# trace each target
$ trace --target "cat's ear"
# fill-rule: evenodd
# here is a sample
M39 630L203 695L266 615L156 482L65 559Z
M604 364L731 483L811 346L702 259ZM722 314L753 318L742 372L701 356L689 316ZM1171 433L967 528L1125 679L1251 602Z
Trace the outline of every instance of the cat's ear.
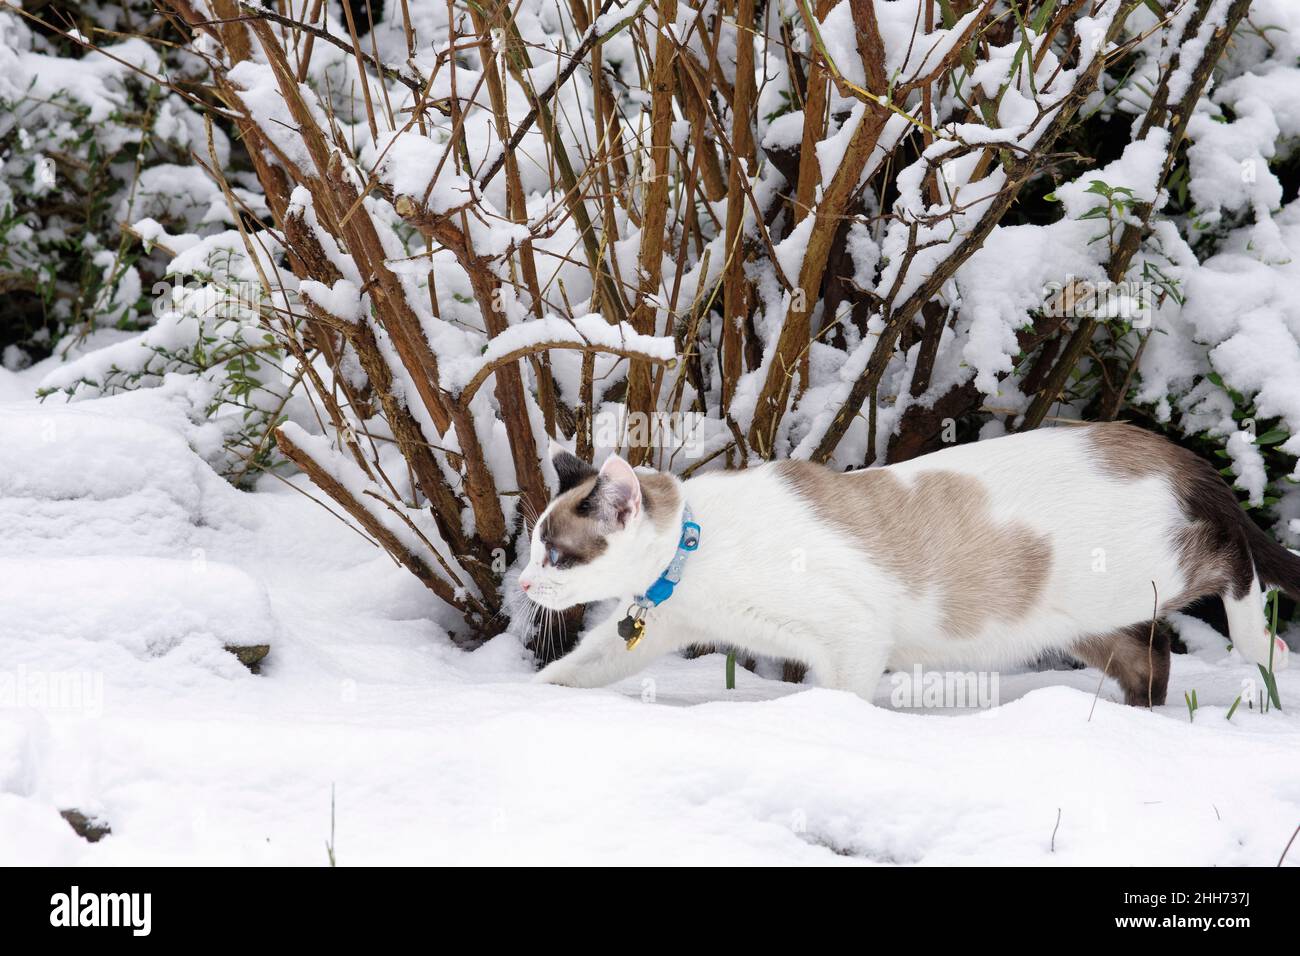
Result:
M622 458L615 454L606 459L599 472L599 479L594 494L600 497L602 508L619 527L626 527L641 512L642 498L640 483L632 467Z
M552 449L551 460L559 482L558 493L563 493L575 487L597 473L593 467L556 444Z

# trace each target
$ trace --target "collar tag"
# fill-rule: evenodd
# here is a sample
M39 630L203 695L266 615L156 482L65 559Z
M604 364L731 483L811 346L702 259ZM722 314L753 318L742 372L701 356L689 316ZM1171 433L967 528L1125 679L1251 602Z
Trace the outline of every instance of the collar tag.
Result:
M644 618L646 610L634 604L628 610L628 614L617 625L619 635L625 640L627 651L633 650L643 637L645 625Z
M683 508L682 529L677 549L669 565L644 594L636 596L626 615L618 624L618 634L624 639L629 652L639 643L644 635L646 614L650 608L658 606L671 597L676 585L680 580L685 561L699 546L701 535L700 525L694 521L691 510L688 505Z
M691 552L697 549L699 545L700 535L701 530L699 524L691 520L684 520L679 545L679 549ZM689 508L685 513L689 516Z

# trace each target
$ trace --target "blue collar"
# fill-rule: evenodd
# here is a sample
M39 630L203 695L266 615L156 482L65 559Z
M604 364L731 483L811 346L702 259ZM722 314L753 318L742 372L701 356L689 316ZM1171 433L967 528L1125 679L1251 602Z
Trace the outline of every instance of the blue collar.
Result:
M676 551L668 566L644 594L636 596L625 617L618 625L618 633L624 638L628 650L632 650L643 636L645 624L644 619L646 612L651 608L661 604L672 596L676 584L680 581L685 562L691 553L698 549L701 535L700 525L694 521L690 506L686 505L683 510L681 533Z

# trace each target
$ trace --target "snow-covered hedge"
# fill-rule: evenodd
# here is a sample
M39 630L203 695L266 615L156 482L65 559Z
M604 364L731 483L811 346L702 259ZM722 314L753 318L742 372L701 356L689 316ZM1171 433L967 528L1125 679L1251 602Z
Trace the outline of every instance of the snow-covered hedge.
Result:
M177 33L152 2L133 0L127 3L41 4L30 17L12 8L0 10L0 288L5 301L0 333L4 365L15 369L49 354L80 357L46 376L39 393L84 398L154 384L170 372L206 378L210 387L195 390L195 418L220 416L227 425L228 447L210 459L233 477L270 460L267 432L279 400L264 389L280 357L251 302L230 293L233 284L260 291L256 275L239 274L244 252L227 197L200 163L229 168L232 150L226 124L205 125L203 105L184 91L206 72L201 61L176 46ZM232 172L234 198L256 216L267 211L252 173ZM83 27L64 32L73 13Z
M307 26L296 12L233 0L159 0L193 34L170 61L124 45L150 71L186 78L191 98L122 71L111 50L64 61L68 97L138 90L154 119L150 144L173 140L194 153L186 162L135 161L113 199L132 241L101 231L87 247L169 259L156 273L184 287L148 315L123 311L145 282L110 276L88 322L138 328L46 376L51 399L147 386L179 373L194 382L194 414L215 419L227 441L215 463L241 477L272 464L271 438L375 538L479 630L499 609L501 576L514 556L523 515L544 505L552 475L544 451L554 439L590 458L616 446L635 460L683 472L797 455L849 468L900 460L952 442L1075 418L1134 418L1214 457L1260 520L1290 544L1300 543L1300 266L1300 100L1300 8L1290 0L771 0L609 0L588 4L387 4L374 30L332 2ZM11 88L33 57L55 58L51 42L27 32L5 70ZM601 427L608 421L653 421L647 441ZM45 146L33 139L22 149L30 165Z

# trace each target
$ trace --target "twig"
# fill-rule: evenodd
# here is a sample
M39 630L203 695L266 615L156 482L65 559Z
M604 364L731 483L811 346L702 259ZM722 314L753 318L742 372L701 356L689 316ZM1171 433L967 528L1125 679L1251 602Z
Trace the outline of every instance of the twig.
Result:
M1105 680L1108 675L1109 666L1113 659L1114 653L1114 649L1112 644L1112 649L1102 670L1102 674L1097 687L1087 721L1090 722L1095 711L1095 706L1098 699Z
M538 94L535 104L516 129L509 142L479 178L480 188L486 188L502 167L507 153L517 148L546 105L578 68L593 47L613 37L635 19L648 4L650 0L640 0L632 12L604 33L597 36L594 23L582 41L570 56L568 63L557 74L555 82ZM597 18L604 16L613 4L615 0L605 0L597 14Z
M648 355L642 351L569 340L549 340L532 344L508 352L481 367L473 376L457 396L457 403L467 407L473 396L486 380L499 369L530 355L539 354L558 349L579 351L590 354L610 354L672 369L677 365L677 357L667 359Z
M1297 836L1300 835L1300 825L1298 825L1287 844L1278 860L1277 867L1280 868Z
M325 30L310 24L284 16L268 8L243 0L239 0L239 6L246 16L229 20L206 20L203 24L220 24L228 22L244 22L255 19L269 21L305 33L311 38L322 39L374 69L382 76L402 84L419 98L424 88L424 81L407 76L400 71L386 66L358 48Z
M1154 670L1153 655L1154 641L1159 605L1157 585L1152 579L1151 583L1153 591L1153 608L1148 643L1148 708L1153 707L1153 692Z

